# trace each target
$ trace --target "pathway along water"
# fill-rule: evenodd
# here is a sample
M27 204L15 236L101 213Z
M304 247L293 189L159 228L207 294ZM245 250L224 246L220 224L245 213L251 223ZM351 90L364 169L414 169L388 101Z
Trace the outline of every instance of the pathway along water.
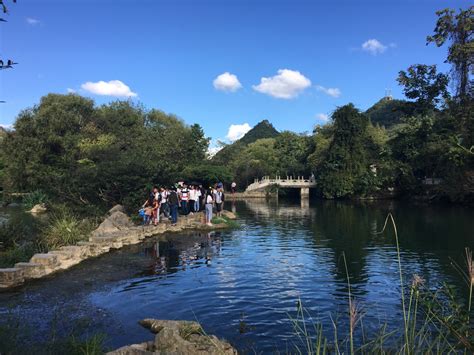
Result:
M45 280L39 280L11 292L0 293L0 323L20 318L20 342L45 341L54 333L65 334L71 331L77 334L106 333L110 349L151 339L151 335L137 324L138 319L149 318L198 320L208 332L228 340L240 350L272 352L278 349L291 350L296 338L289 318L296 314L296 304L299 297L311 314L324 322L328 336L331 332L329 316L340 315L341 329L346 329L347 295L346 277L341 254L346 255L353 292L364 309L364 326L366 330L377 329L385 321L393 328L401 323L399 292L395 245L392 233L377 235L372 233L382 228L387 212L391 211L397 220L400 236L402 262L406 275L419 274L432 286L446 281L455 285L463 296L468 298L461 279L451 265L451 258L462 263L464 246L474 247L474 211L457 207L424 207L390 202L366 204L335 202L312 202L309 208L294 202L267 203L262 200L227 204L238 213L243 229L201 234L161 237L139 245L130 246L95 259L87 260L72 269Z

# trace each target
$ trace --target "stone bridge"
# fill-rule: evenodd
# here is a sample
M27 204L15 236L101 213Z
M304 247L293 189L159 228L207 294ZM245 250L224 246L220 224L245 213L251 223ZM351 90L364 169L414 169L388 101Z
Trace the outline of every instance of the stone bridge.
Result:
M275 178L271 178L268 176L264 176L261 180L255 179L255 181L246 188L245 192L264 191L268 187L272 186L276 186L280 188L299 188L301 193L301 197L309 197L309 189L316 187L316 180L312 177L308 179L300 176L298 177L293 177L291 176L284 178L277 176Z

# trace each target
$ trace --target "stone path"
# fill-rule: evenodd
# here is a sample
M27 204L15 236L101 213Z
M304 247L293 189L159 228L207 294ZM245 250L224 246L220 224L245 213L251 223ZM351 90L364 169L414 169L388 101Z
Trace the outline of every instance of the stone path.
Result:
M13 268L6 268L0 269L0 290L20 286L27 280L40 278L71 267L89 258L98 256L108 252L112 249L117 249L127 245L136 244L149 237L167 232L179 232L187 229L204 230L211 230L225 228L225 224L210 226L203 225L201 221L202 213L179 217L177 225L173 226L167 221L156 226L135 226L124 212L123 207L118 205L110 210L105 219L91 235L88 241L80 242L76 245L62 247L57 250L53 250L46 253L35 254L28 262L17 263ZM235 215L228 211L224 211L229 218L235 219Z

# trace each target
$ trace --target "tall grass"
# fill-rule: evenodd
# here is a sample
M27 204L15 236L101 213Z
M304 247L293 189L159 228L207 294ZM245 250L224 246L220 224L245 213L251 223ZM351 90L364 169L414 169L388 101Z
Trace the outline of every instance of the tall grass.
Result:
M424 281L419 275L413 275L411 284L407 285L404 279L397 227L393 217L390 213L386 219L382 231L377 233L384 233L389 223L393 228L397 253L398 273L400 284L400 300L402 308L403 326L389 332L386 324L382 325L378 332L368 337L364 332L362 320L363 316L360 306L352 294L350 281L345 254L342 255L347 278L348 290L348 313L349 326L348 335L341 339L339 335L339 325L337 320L331 319L334 334L332 339L326 338L322 323L313 321L310 315L299 300L295 319L289 316L300 344L295 345L296 352L303 354L349 353L354 354L391 353L408 355L421 353L428 354L434 353L439 354L459 353L470 354L474 352L474 328L472 322L472 302L474 278L474 263L471 250L466 247L466 269L454 265L462 274L465 279L469 293L467 305L459 301L453 287L446 284L434 290L426 286ZM356 329L360 325L361 339L355 339Z
M42 233L42 241L49 250L58 248L62 246L70 245L74 245L83 240L87 240L90 233L95 225L94 221L85 219L81 220L78 216L65 207L60 207L52 215L49 222L43 230Z

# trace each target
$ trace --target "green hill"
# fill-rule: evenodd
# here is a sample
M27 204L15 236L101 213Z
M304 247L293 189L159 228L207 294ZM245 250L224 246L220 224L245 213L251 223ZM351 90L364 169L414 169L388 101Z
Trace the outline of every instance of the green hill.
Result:
M414 112L415 108L414 103L408 101L402 100L398 100L383 98L376 103L365 112L366 114L374 125L378 123L380 126L384 126L388 128L396 124L400 123L401 118L411 116Z
M259 139L266 138L272 138L276 137L279 133L274 127L268 120L263 120L254 127L249 131L240 139L231 144L227 145L222 149L213 157L212 161L218 163L224 163L229 161L232 157L236 155L247 146L252 143Z

